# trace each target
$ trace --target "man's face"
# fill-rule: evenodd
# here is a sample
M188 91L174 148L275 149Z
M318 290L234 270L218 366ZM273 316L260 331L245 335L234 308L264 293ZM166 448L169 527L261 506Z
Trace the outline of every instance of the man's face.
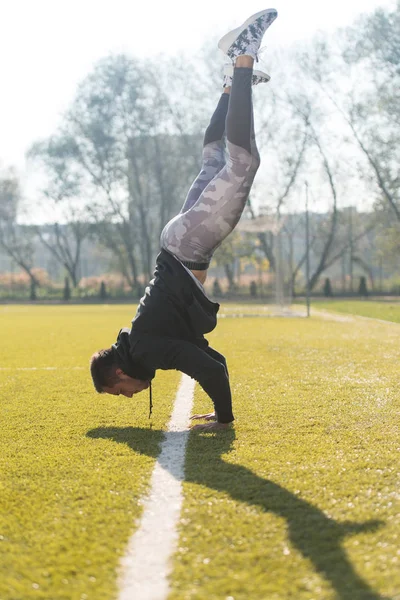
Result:
M130 398L135 394L141 392L149 387L149 381L145 381L133 378L125 374L121 369L117 369L116 373L120 379L111 387L104 387L103 390L106 393L114 395L123 395Z

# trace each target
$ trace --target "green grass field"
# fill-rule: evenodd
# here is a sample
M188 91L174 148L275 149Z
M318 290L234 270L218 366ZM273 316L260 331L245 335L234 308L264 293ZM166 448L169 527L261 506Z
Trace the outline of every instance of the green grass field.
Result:
M390 301L358 300L332 300L326 301L312 299L312 308L321 309L348 314L352 314L377 319L400 323L400 301Z
M174 558L169 600L357 600L400 599L399 436L400 396L399 392L400 326L361 319L349 322L296 318L268 318L222 319L209 341L228 357L236 418L235 428L215 434L191 433L187 452L184 507L179 525L178 550ZM1 353L0 370L1 451L0 456L0 600L114 600L117 596L117 566L141 514L140 498L146 492L180 377L176 372L159 373L154 383L154 416L148 420L148 397L145 392L133 400L94 393L87 368L91 352L113 342L121 326L129 325L134 306L56 307L4 306L0 308ZM196 389L195 412L212 408L203 391Z

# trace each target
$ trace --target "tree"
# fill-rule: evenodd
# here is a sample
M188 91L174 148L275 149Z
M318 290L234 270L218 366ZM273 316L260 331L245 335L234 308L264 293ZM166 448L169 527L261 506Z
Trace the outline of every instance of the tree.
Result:
M250 283L250 295L252 298L256 298L258 294L257 288L257 284L255 280L252 280Z
M350 249L350 265L353 261L353 245L356 238L343 236L339 203L344 204L346 183L354 179L355 174L351 167L352 163L345 160L346 155L354 153L354 148L350 147L341 127L342 119L339 103L343 96L341 88L343 85L341 67L343 61L333 50L326 37L317 37L305 48L297 54L296 61L301 78L298 82L297 91L292 97L292 101L308 128L309 137L306 169L314 187L319 186L318 193L331 198L331 207L329 216L321 221L317 230L312 232L311 243L313 268L310 279L310 289L314 288L322 274ZM367 235L375 223L371 220L362 231L357 234L357 240ZM298 272L298 265L293 272ZM304 257L298 262L304 262Z
M360 279L358 292L360 296L366 297L368 296L368 292L366 280L365 276L361 276Z
M191 117L197 125L191 129L176 119L172 103L174 92L172 65L163 64L164 72L159 69L156 62L133 60L122 54L102 60L83 82L59 132L40 147L46 164L51 166L54 175L62 174L62 182L71 182L72 195L85 211L87 222L91 222L97 239L117 256L120 269L133 289L140 287L139 276L142 271L148 278L151 274L153 261L158 248L160 232L166 221L175 213L194 174L198 150L197 146L199 126L192 111ZM162 85L162 78L168 79L168 85ZM179 63L180 71L185 70L185 64ZM66 197L71 198L71 190L67 189Z
M107 291L105 281L102 280L101 283L100 287L99 296L101 300L105 300L107 297Z
M284 264L285 282L294 292L297 279L304 269L304 181L308 180L318 206L311 209L311 286L315 287L326 270L340 259L352 274L354 265L361 267L373 286L374 264L372 248L365 254L365 241L375 226L379 233L376 247L382 263L398 269L399 151L400 127L399 76L399 4L396 9L379 11L372 16L366 16L352 28L331 38L323 35L292 48L273 60L279 66L270 86L260 86L255 93L256 131L262 162L247 210L251 220L269 214L280 226L279 244L273 231L258 231L260 246L273 272ZM181 206L187 189L200 164L199 142L217 96L210 93L210 86L215 84L215 49L206 48L204 66L201 71L186 58L142 61L122 55L103 59L82 83L61 127L52 138L36 146L37 154L49 173L44 199L64 213L41 238L61 259L72 282L81 231L71 229L74 223L89 225L97 240L112 251L115 263L133 289L141 287L141 275L150 276L162 228ZM217 257L224 265L231 286L235 285L235 250L220 249L232 257ZM353 232L349 233L349 212L342 207L357 205L372 211L371 218L354 216Z
M359 178L364 181L367 189L374 189L377 206L387 205L396 220L400 220L400 183L398 175L400 126L400 38L398 34L400 26L400 2L393 10L379 9L369 15L364 15L343 34L337 34L335 40L341 51L336 53L333 48L325 39L314 44L315 53L311 53L312 61L308 61L309 73L347 125L354 145L353 152L356 148L364 159L359 161Z
M67 272L75 289L78 285L80 276L79 270L83 242L89 236L92 227L85 214L85 208L80 197L81 187L81 178L71 164L70 155L71 149L70 140L64 140L64 144L55 137L48 140L35 143L28 152L28 158L44 169L46 177L41 203L46 214L57 215L58 219L45 227L41 226L36 227L36 233L41 242L57 261Z
M69 278L65 276L64 285L63 297L65 301L69 301L71 298L71 292Z
M218 297L222 296L222 290L217 277L216 279L215 277L213 284L213 295L216 297Z
M252 242L245 236L237 231L235 231L228 236L222 243L216 251L213 257L213 265L224 268L226 276L228 280L229 290L232 291L236 288L235 263L242 257L251 255L254 247Z
M330 278L326 278L324 283L323 292L325 297L332 297L332 288Z
M308 129L307 112L311 106L305 106L303 112L299 111L289 91L279 94L268 89L263 92L259 92L259 98L255 105L255 110L257 114L257 142L262 159L261 167L257 176L260 183L256 185L248 202L248 211L252 219L265 214L271 215L279 222L283 212L287 209L289 201L295 193L298 181L306 160L309 134ZM276 258L275 237L268 232L258 232L258 238L262 249L270 265L272 271L276 271ZM267 167L264 175L265 163ZM265 100L268 93L268 101Z
M29 276L31 287L31 298L35 300L36 294L36 287L39 286L39 282L33 271L34 263L34 248L33 244L34 232L32 227L26 226L22 226L17 223L17 218L21 197L19 180L13 170L10 169L0 174L0 245L3 249L24 272Z
M380 260L384 261L390 268L398 272L400 268L400 223L394 222L387 218L386 223L383 218L382 218L378 228L375 242L378 249Z

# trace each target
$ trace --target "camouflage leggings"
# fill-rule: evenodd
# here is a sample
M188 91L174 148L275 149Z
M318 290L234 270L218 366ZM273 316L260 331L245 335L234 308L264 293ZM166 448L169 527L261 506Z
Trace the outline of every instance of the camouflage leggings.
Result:
M251 93L251 69L240 68L235 69L230 97L223 93L205 135L202 168L190 189L180 213L166 225L161 235L161 246L180 260L189 269L207 270L214 251L236 226L244 209L260 160L255 141ZM223 139L226 119L227 147L226 154Z

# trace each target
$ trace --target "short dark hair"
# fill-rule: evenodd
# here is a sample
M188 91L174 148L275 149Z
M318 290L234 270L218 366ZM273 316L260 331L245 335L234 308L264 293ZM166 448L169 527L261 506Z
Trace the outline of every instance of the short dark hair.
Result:
M114 384L120 380L116 372L118 366L115 361L112 347L109 348L100 350L91 356L90 365L90 369L93 382L95 388L98 393L104 393L103 387L113 387Z

